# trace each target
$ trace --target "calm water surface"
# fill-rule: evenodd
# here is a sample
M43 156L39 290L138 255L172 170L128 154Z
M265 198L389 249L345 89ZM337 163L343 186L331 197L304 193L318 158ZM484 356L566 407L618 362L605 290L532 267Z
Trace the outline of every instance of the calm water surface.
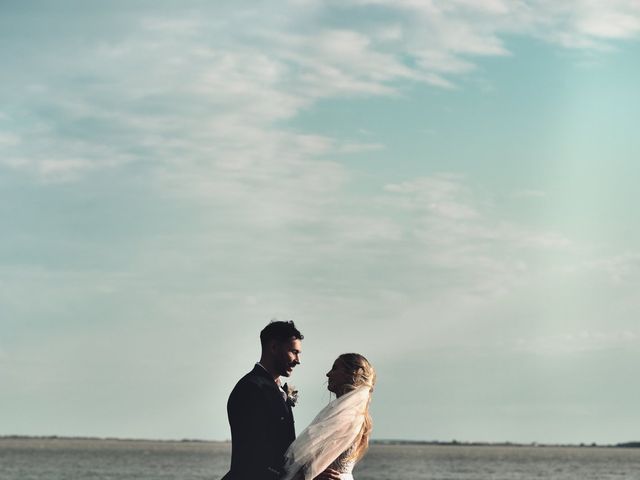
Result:
M640 449L536 447L491 447L392 445L373 445L367 456L355 469L355 480L522 480L545 479L570 480L640 480ZM153 442L149 441L0 439L0 480L146 480L165 479L188 480L218 480L226 471L229 463L230 447L228 443L202 442Z

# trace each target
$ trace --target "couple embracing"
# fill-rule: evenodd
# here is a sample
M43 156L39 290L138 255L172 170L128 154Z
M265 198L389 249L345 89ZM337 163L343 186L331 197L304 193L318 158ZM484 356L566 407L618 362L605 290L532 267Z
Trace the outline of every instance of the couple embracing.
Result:
M260 332L262 352L259 363L237 383L229 398L227 408L232 437L231 469L222 480L351 480L353 468L366 452L372 424L368 410L375 381L375 371L365 357L354 353L340 354L327 374L329 390L337 396L323 408L308 427L296 439L292 409L297 399L297 392L281 382L280 377L289 377L300 361L302 335L293 322L273 321Z

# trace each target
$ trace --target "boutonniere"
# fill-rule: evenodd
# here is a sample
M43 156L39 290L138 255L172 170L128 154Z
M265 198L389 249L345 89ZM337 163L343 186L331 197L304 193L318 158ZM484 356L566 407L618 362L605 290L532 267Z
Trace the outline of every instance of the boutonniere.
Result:
M282 387L286 395L286 402L290 407L294 407L296 404L298 400L298 391L293 385L291 386L285 383Z

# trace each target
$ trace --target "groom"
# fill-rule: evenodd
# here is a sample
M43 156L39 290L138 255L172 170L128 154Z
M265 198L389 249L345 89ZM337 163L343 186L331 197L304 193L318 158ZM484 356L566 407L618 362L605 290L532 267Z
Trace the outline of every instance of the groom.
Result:
M272 321L260 333L262 351L260 360L248 374L241 378L232 391L228 400L227 408L232 438L232 454L230 470L222 480L277 480L282 473L285 452L295 438L295 433L292 407L295 402L287 393L287 385L280 385L280 377L289 377L296 366L300 364L301 341L304 337L296 327L293 321Z

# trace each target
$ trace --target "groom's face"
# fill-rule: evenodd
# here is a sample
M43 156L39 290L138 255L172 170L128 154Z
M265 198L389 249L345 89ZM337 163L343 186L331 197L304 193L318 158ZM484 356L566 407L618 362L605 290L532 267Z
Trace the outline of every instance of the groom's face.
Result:
M289 377L296 365L300 364L301 346L301 340L294 337L292 337L288 342L275 342L273 345L274 363L280 376Z

